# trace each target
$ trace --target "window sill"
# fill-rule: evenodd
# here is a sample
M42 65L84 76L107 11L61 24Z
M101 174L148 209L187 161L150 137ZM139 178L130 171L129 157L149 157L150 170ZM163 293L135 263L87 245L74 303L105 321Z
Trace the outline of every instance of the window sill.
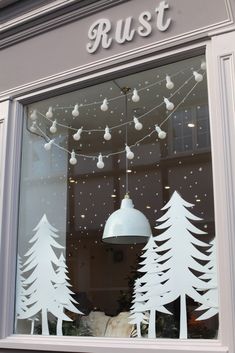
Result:
M220 352L223 353L229 352L227 346L222 346L220 341L202 340L174 340L176 339L169 340L163 339L155 340L120 338L115 338L65 337L51 336L47 337L26 335L13 335L1 340L0 341L0 349L9 349L30 350L42 350L62 352L72 352L107 353L112 349L112 352L145 353L147 351L157 353L157 352L172 353L188 352L193 353L203 352L212 353Z

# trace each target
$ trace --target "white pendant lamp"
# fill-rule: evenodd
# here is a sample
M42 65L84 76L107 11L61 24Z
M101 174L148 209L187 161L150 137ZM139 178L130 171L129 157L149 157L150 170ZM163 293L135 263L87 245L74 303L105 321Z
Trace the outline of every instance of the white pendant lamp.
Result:
M124 199L122 200L120 209L112 213L108 219L105 225L103 236L103 241L108 243L117 244L128 244L141 243L146 242L151 235L152 234L150 225L148 220L144 214L138 210L134 208L133 203L128 194L126 194Z
M110 215L105 225L104 230L103 237L103 241L107 243L118 244L131 244L147 242L148 239L152 234L151 228L148 220L144 214L135 208L133 203L129 196L128 187L128 155L126 152L126 194L124 198L121 203L120 209L117 210ZM122 91L125 95L125 117L127 117L127 93L129 89L125 87ZM128 146L127 125L126 126L126 147Z

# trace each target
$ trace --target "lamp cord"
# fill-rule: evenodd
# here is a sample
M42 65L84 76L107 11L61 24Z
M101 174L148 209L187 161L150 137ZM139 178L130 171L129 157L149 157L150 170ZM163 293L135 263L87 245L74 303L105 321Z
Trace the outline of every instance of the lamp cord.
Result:
M129 194L129 188L128 171L128 164L127 153L126 156L126 163L124 164L126 164L125 168L126 166L126 176L125 180L126 188L126 194ZM125 100L125 105L124 109L125 121L127 120L127 93L126 91L124 96ZM126 123L125 130L125 141L127 147L128 144L128 126Z

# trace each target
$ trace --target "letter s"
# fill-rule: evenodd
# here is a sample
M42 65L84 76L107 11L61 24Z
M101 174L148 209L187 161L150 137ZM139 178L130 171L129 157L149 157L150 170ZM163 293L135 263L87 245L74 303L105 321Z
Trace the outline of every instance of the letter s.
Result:
M151 13L147 11L143 12L139 15L139 23L142 25L138 27L137 31L139 35L145 37L151 34L152 30L152 28L149 22L151 19Z

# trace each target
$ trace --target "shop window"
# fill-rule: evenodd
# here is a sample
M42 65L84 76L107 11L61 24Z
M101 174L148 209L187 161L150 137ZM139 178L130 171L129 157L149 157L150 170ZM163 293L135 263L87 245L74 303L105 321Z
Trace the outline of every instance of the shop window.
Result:
M19 334L109 337L177 338L216 339L218 332L218 294L216 268L214 214L207 85L204 57L200 56L118 78L31 104L27 108L23 129L18 238L18 259L16 284L15 333ZM128 206L132 200L137 211L133 219L129 208L123 208L122 212L114 222L111 216L118 210L123 199ZM115 232L107 231L108 222L115 223ZM119 227L126 227L124 235ZM136 223L140 225L136 235Z

